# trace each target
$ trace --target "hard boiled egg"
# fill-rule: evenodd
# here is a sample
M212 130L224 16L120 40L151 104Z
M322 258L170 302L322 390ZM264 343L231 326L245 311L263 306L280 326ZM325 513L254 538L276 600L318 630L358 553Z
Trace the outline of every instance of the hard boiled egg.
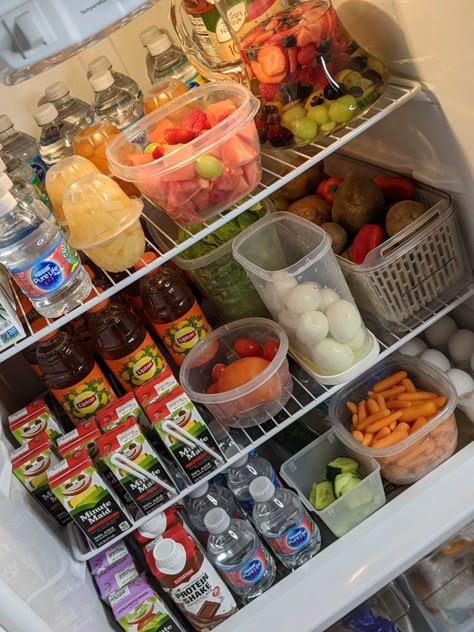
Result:
M360 350L366 342L367 338L367 332L365 328L361 327L355 337L347 343L350 348L355 352Z
M419 338L416 337L409 341L401 347L400 346L399 352L404 355L412 356L416 357L420 355L424 351L428 348L425 342Z
M271 313L275 316L281 311L285 308L284 304L276 290L274 284L270 282L271 283L267 283L263 291L263 299L266 306Z
M447 373L447 377L451 380L455 388L458 395L462 396L473 391L474 391L474 381L470 375L466 372L462 370L458 369L450 369Z
M424 361L435 366L444 372L448 372L451 367L451 364L448 358L442 352L435 349L428 349L420 354L419 358Z
M320 342L327 337L329 330L329 325L326 317L321 311L309 311L299 316L296 331L296 335L299 341L304 345L312 346Z
M458 328L454 320L449 316L444 316L428 328L426 329L425 334L426 339L431 346L437 348L446 346L451 338Z
M329 328L332 336L340 343L347 343L355 337L362 325L362 321L358 310L354 304L349 301L341 299L332 303L328 308L326 314L329 324Z
M294 334L296 329L297 324L298 316L288 310L284 309L278 315L278 322L285 331L289 334Z
M463 367L469 366L471 356L474 352L474 332L464 329L459 329L453 333L448 342L448 352L454 364Z
M321 301L321 297L320 286L314 282L305 282L293 287L288 293L285 298L286 307L297 314L302 314L309 311L313 311L318 309Z
M328 288L322 288L321 291L321 302L319 308L319 310L325 313L329 306L336 301L340 299L339 295L335 290Z
M296 286L297 286L297 282L295 278L285 271L279 271L272 274L272 280L275 292L281 301L284 303L287 295L290 290Z
M354 355L351 349L347 344L343 344L329 337L317 344L314 348L313 357L318 369L321 373L334 375L342 372L350 368L354 362Z

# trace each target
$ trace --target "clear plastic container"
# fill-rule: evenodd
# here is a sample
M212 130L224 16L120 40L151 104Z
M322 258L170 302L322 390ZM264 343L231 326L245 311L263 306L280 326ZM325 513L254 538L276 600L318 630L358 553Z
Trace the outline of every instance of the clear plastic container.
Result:
M230 426L247 427L262 423L279 412L286 404L292 392L293 385L289 370L287 357L288 341L286 334L278 324L263 318L248 318L223 326L212 332L188 354L181 368L179 381L191 400L204 404L217 419ZM261 345L271 339L279 340L279 349L271 363L258 375L242 386L220 393L210 394L206 392L212 382L211 373L216 363L228 364L240 358L233 349L233 345L239 338L252 338Z
M322 384L336 384L348 381L372 364L379 350L375 337L366 329L331 248L331 239L325 231L308 221L287 212L278 212L261 219L235 238L233 245L234 258L243 266L273 317L285 329L290 341L290 352L301 365Z
M189 89L182 81L172 78L157 83L143 95L143 103L145 115L150 113L159 108L165 105L177 97L189 91Z
M338 438L333 430L329 430L281 465L280 475L289 486L295 489L304 505L318 516L331 530L337 537L341 537L385 504L385 495L378 462L369 456L361 454L343 444ZM355 487L332 503L325 510L317 511L309 501L312 484L326 479L326 465L335 458L345 456L352 457L359 461L363 480Z
M238 84L217 82L196 88L172 101L130 127L108 145L106 154L112 173L119 178L135 183L142 194L152 203L163 210L179 224L184 225L201 222L215 215L254 190L261 180L260 147L253 117L258 109L258 102L245 87ZM169 145L165 141L165 133L168 129L178 127L192 110L203 110L206 114L212 129L205 130L193 140L184 144ZM144 150L152 143L159 145L166 154L156 160ZM198 172L204 173L202 166L211 161L213 175L202 177Z
M370 456L377 460L380 465L383 477L396 484L405 485L416 482L450 457L457 449L458 431L454 412L457 401L456 392L452 383L438 368L415 358L397 354L381 362L335 394L330 403L329 412L330 422L341 441L357 454ZM351 415L346 406L347 401L359 401L366 398L368 390L377 382L401 370L405 370L418 388L438 393L447 398L447 404L428 423L402 441L390 447L376 449L364 446L351 436L350 430Z

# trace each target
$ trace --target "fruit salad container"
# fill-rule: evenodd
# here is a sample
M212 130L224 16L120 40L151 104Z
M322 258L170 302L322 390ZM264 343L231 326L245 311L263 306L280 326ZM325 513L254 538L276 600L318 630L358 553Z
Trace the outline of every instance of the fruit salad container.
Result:
M372 457L380 464L382 476L394 484L407 485L416 482L450 457L456 451L458 439L458 431L454 412L457 401L456 392L452 383L441 371L434 366L415 358L397 354L380 363L340 390L331 400L329 410L329 419L337 435L343 443L357 454ZM406 371L417 387L426 391L432 391L446 397L446 405L424 425L404 440L389 447L375 449L361 444L352 435L349 429L351 424L351 415L346 406L347 401L359 401L366 397L373 384L399 371Z
M180 371L179 381L191 399L205 405L213 416L225 425L244 428L263 423L282 410L291 396L293 386L287 359L288 339L282 328L276 322L263 318L246 318L221 327L211 333L187 355ZM276 347L273 359L268 360L263 357L252 356L244 357L234 350L234 344L243 339L251 339L263 348L265 344L271 341ZM222 371L219 376L216 372Z
M256 222L233 241L233 253L236 260L243 266L274 319L284 328L290 340L290 354L321 384L339 384L352 379L372 364L379 351L377 340L366 328L331 249L331 239L327 233L311 222L286 212L276 212Z
M304 505L321 519L337 537L341 537L385 504L385 495L380 472L380 467L376 460L366 455L362 456L341 442L333 430L329 430L281 465L280 474L283 480L291 487L295 489ZM326 479L326 464L339 457L350 457L359 461L362 480L355 487L333 502L323 510L317 511L309 500L313 483Z
M368 111L382 94L389 76L386 66L378 59L359 46L343 26L329 0L311 0L295 4L269 17L239 39L240 51L252 91L259 98L261 105L256 121L261 142L279 148L303 145L333 133Z
M145 198L167 213L174 221L184 226L205 221L253 191L261 180L260 146L253 118L258 108L258 100L244 87L237 84L220 82L201 86L173 100L129 127L108 145L106 155L112 173L117 177L135 184Z

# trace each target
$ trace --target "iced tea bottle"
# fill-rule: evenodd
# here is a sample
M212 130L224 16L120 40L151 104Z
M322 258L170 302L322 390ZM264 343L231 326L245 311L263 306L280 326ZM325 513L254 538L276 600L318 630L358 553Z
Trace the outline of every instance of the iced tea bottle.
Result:
M57 330L47 334L41 338L37 346L36 356L45 384L72 421L76 425L94 416L99 409L117 398L110 384L96 363L90 351L79 342L75 340L69 332L62 330Z
M177 366L181 366L190 350L201 340L207 336L211 329L192 292L183 279L172 270L162 266L146 275L140 282L140 292L143 303L143 311L162 341L166 346ZM145 252L142 258L144 263L140 262L135 265L135 269L142 269L144 265L156 260L157 256L151 252Z
M36 353L38 343L34 343L30 345L30 346L23 350L22 354L32 369L39 378L43 379L42 372L38 364ZM34 334L36 333L49 325L44 317L39 316L39 317L32 321L30 321L31 328Z
M162 373L169 366L146 330L144 323L137 315L121 304L106 299L88 310L87 320L88 328L97 351L120 382L126 391L130 391Z

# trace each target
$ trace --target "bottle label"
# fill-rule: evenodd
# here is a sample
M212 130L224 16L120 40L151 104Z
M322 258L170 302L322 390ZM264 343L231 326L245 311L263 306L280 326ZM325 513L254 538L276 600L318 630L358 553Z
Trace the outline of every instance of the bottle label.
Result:
M188 312L178 319L165 324L153 323L154 328L168 349L175 363L180 367L184 361L185 357L196 344L207 336L211 329L197 302L196 300Z
M39 180L42 190L44 190L45 184L45 178L47 169L48 169L44 162L38 153L35 157L28 161L28 163L34 170Z
M306 546L311 539L314 531L317 527L307 512L303 509L299 522L281 535L274 537L265 534L265 539L275 553L281 557L290 556Z
M50 389L50 391L74 423L81 422L93 417L97 411L116 399L114 391L98 366L95 364L90 373L81 381L71 386L64 389Z
M106 363L114 374L118 378L125 390L129 392L133 389L143 384L162 373L168 366L166 361L153 341L147 333L145 338L138 348L131 354L118 359L106 359Z
M239 504L244 511L251 517L254 505L254 501L250 495L249 498L242 499L238 499ZM283 488L284 487L276 473L273 470L271 481L275 487Z
M247 587L250 585L258 583L263 577L267 571L270 559L270 554L267 548L258 540L249 559L243 563L232 567L227 566L216 561L216 566L230 586L238 589Z
M19 286L30 299L37 299L56 292L66 283L73 279L81 269L79 257L75 251L71 249L60 233L54 243L54 244L36 260L30 263L26 267L11 269L12 276Z

